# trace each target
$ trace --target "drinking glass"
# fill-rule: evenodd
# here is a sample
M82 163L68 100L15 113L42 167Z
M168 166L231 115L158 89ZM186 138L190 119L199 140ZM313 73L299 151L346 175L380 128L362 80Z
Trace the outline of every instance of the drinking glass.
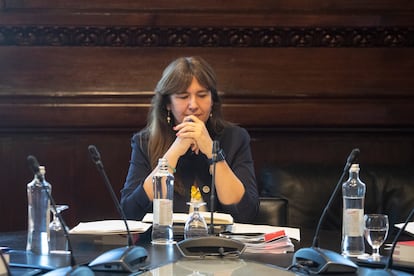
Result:
M187 202L187 204L192 206L193 207L193 211L190 215L185 224L184 231L184 237L185 239L198 237L208 236L208 230L206 222L199 212L199 208L207 203L203 202Z
M69 252L67 246L67 242L64 231L63 226L60 221L58 217L58 213L59 214L63 211L69 208L69 206L67 205L56 205L56 213L53 207L51 210L53 215L53 219L49 226L50 236L49 247L50 253L64 254L68 254Z
M368 259L375 261L380 261L381 257L380 252L380 248L386 239L388 234L389 229L389 225L388 216L383 214L365 214L364 217L364 231L365 237L368 243L372 248L372 254Z

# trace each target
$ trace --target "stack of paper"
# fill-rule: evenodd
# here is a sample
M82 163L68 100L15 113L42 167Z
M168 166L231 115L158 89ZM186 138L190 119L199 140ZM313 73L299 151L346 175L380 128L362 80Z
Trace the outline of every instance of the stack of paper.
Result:
M127 233L125 224L123 220L101 220L103 221L81 222L77 226L70 230L70 234L97 234L102 235L121 234L125 234ZM127 222L131 233L143 233L147 231L151 226L151 224L140 222L142 221L136 221L128 220Z
M285 236L280 237L280 238L269 241L265 241L257 243L245 243L246 247L245 252L248 253L259 253L276 254L280 254L294 251L294 246L289 237Z
M276 232L268 233L241 233L237 234L233 233L224 233L220 234L221 236L238 240L244 243L246 246L245 253L257 253L278 254L290 252L294 252L294 246L291 240L284 230L277 230ZM259 229L257 226L255 230Z
M300 241L300 230L299 228L287 227L283 227L264 225L243 224L241 223L234 223L231 228L231 233L236 234L244 234L249 233L247 234L256 233L267 234L274 233L280 231L284 231L289 238L294 239L298 241Z
M413 266L414 264L414 241L399 241L401 242L397 242L394 252L393 257L393 262L397 264L409 265Z
M214 224L219 225L228 225L233 224L233 218L231 215L223 213L219 213L215 212L213 215ZM185 224L185 223L190 215L191 214L185 213L174 213L173 216L173 223L176 224ZM207 224L210 224L211 217L211 213L209 212L200 212L200 216L201 214L205 220ZM153 219L153 214L151 213L147 213L143 219L142 222L152 223Z
M409 222L406 227L405 230L405 232L410 233L408 234L414 235L414 222ZM399 223L394 225L396 226L396 227L401 229L404 225L404 223Z

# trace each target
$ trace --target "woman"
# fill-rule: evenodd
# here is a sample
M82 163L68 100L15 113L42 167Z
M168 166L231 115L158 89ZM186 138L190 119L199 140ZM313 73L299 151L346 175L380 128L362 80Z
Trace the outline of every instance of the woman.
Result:
M170 171L175 174L173 212L188 212L188 203L191 199L191 191L195 192L210 206L211 164L213 140L218 140L221 150L217 156L215 185L216 193L215 211L231 214L236 222L249 222L257 213L259 202L250 147L250 138L247 131L224 120L221 114L221 104L216 87L216 76L209 64L199 57L182 57L172 62L164 71L162 77L157 85L153 99L146 128L133 136L131 144L132 148L132 154L128 173L124 187L121 193L121 203L126 215L130 219L141 220L147 212L152 212L153 189L152 178L156 170L158 159L163 157L168 160Z

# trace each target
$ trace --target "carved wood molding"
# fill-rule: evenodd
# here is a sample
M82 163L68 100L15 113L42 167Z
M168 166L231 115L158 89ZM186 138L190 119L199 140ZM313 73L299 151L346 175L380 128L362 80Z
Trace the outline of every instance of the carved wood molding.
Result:
M327 47L331 48L352 47L358 48L375 47L414 47L414 27L290 27L166 27L112 26L108 27L94 26L20 26L0 26L0 46L44 46L121 47L236 47L268 48L289 47Z

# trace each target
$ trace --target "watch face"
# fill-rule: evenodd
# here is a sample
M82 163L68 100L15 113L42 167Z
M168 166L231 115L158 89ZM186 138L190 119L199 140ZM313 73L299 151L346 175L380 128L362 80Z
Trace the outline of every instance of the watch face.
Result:
M206 185L202 187L202 191L206 194L210 192L210 187Z

